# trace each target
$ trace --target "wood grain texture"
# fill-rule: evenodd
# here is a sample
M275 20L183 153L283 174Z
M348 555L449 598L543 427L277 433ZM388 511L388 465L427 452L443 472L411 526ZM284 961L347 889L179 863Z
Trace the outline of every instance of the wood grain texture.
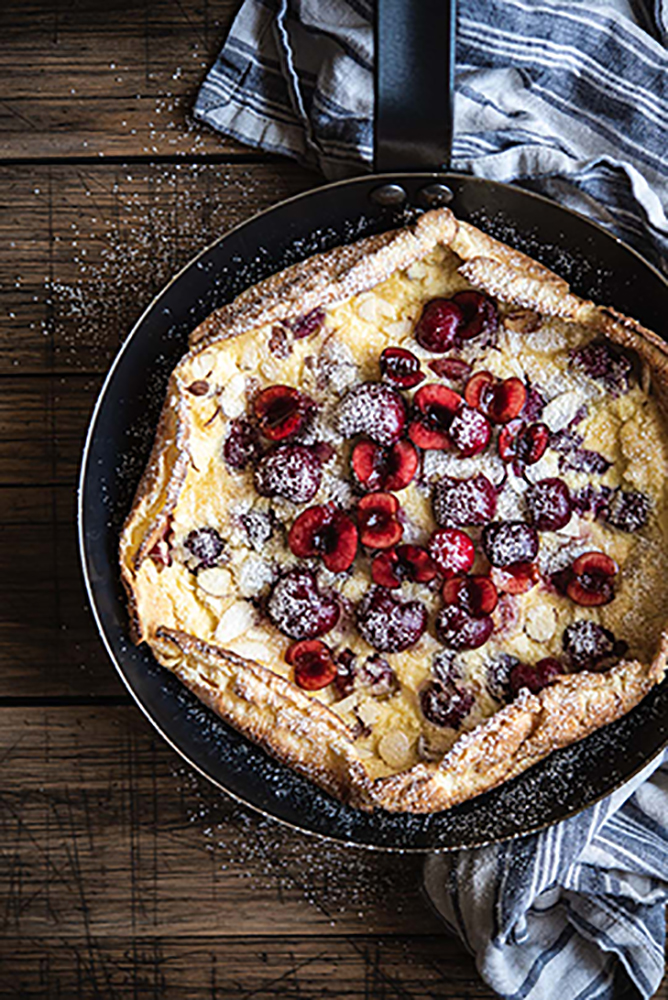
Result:
M157 292L198 252L236 225L278 201L311 188L320 181L313 174L294 165L136 164L110 166L97 163L89 165L0 166L0 375L82 372L104 373L130 329Z
M138 156L204 154L248 154L248 149L194 122L191 111L198 88L221 47L239 3L235 0L202 0L198 3L175 0L114 0L109 5L90 0L4 0L0 7L0 33L3 71L0 75L0 158L7 159L34 157L99 157L103 155Z
M342 937L331 935L326 940L300 937L207 940L189 937L134 940L130 938L72 939L57 944L48 939L31 939L26 942L5 941L0 947L4 971L0 973L0 991L5 978L9 985L1 996L27 1000L65 997L69 1000L87 1000L92 997L133 997L142 1000L276 1000L280 998L308 998L312 1000L428 1000L455 996L458 1000L492 1000L496 995L478 979L473 962L453 940L446 937Z
M0 708L0 758L3 762L0 807L0 841L6 848L0 875L0 939L70 938L189 936L247 937L252 935L314 937L336 934L440 934L441 926L419 895L422 858L407 855L398 866L396 856L335 845L306 836L254 815L196 777L164 743L134 708L11 708Z

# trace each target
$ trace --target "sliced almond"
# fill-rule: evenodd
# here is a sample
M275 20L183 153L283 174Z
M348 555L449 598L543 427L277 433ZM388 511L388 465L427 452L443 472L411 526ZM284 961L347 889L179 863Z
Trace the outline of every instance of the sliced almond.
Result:
M573 389L555 396L545 407L542 413L541 420L554 432L564 429L572 420L585 401L583 394Z
M214 567L199 571L196 578L197 586L210 595L216 597L224 597L233 592L233 579L231 573L227 570L222 568Z
M216 629L215 638L218 643L228 643L244 633L254 625L254 611L251 605L243 601L235 601L223 614Z
M383 735L378 744L378 753L388 766L398 769L408 766L411 762L411 741L404 731L399 729L392 729Z
M541 643L549 641L553 636L557 626L557 616L555 610L550 606L541 604L529 608L526 614L524 629L528 636L535 641Z

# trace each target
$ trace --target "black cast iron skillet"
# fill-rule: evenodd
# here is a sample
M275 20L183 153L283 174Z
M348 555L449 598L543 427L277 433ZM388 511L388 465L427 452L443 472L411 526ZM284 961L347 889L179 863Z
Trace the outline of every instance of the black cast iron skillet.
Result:
M262 812L301 829L343 841L380 849L427 850L469 847L526 834L563 819L594 803L641 769L668 741L668 685L662 684L629 715L575 745L559 751L502 787L442 813L428 816L369 814L346 807L272 758L217 718L155 661L146 647L132 646L117 560L118 535L148 455L170 370L186 350L188 333L214 309L253 283L313 253L396 226L430 205L448 203L457 214L532 255L567 278L576 293L610 304L660 332L668 309L668 285L660 274L633 251L599 227L545 199L510 186L423 168L449 161L452 61L443 57L452 51L453 8L438 0L378 0L377 174L325 186L277 205L222 237L179 273L146 310L125 342L104 384L91 421L82 463L79 503L80 546L86 585L101 637L126 686L153 725L184 758L218 786Z

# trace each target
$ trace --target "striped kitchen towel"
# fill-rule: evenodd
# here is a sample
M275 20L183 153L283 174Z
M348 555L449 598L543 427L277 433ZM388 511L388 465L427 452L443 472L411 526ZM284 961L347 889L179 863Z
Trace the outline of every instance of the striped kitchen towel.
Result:
M668 1L614 0L459 0L453 169L501 181L522 183L599 221L668 272ZM571 1000L652 996L663 976L665 934L664 909L668 894L668 754L598 805L540 834L502 845L429 857L424 887L437 910L473 953L482 976L502 997ZM293 157L334 179L369 169L372 161L373 37L371 0L244 0L223 49L199 92L194 113L199 119L251 146Z
M657 264L668 262L668 52L668 0L569 0L460 0L457 24L457 61L453 169L505 182L519 181L601 222ZM373 40L371 0L244 0L222 50L198 94L194 115L209 125L252 146L293 157L334 179L365 171L372 163Z

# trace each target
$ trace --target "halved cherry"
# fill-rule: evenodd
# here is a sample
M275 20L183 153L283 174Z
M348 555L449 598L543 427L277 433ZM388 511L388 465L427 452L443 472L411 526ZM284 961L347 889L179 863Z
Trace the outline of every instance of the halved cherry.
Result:
M524 383L518 378L512 377L501 381L494 387L487 405L487 412L490 418L496 423L505 424L517 417L524 407L527 397L527 392Z
M571 568L571 578L566 586L566 594L576 603L582 606L601 606L611 602L614 597L613 581L618 571L617 564L604 553L593 551L580 555L574 562Z
M426 304L416 326L414 335L417 341L424 349L436 353L442 353L449 349L457 342L460 329L464 322L464 315L461 308L451 300L440 298L436 298Z
M490 577L482 575L467 576L462 575L448 578L443 585L442 595L446 604L454 604L464 609L467 613L475 618L480 618L490 614L495 609L498 602L498 596L496 588Z
M484 334L491 337L497 332L499 321L498 312L492 300L482 293L472 290L467 290L455 294L451 300L462 312L462 323L457 332L459 339L468 340Z
M321 308L317 308L306 314L298 317L292 320L288 324L292 332L295 339L302 339L310 336L318 332L324 324L325 320L325 311Z
M396 516L399 510L399 502L393 494L384 492L376 492L365 495L358 503L357 514L360 543L372 548L383 549L391 548L399 542L404 531Z
M536 694L565 672L562 664L555 657L547 657L540 660L534 665L519 663L511 670L509 678L510 686L513 696L517 696L522 688L527 688L531 692Z
M491 427L489 422L483 414L468 406L462 406L457 412L453 418L448 431L453 447L458 451L461 457L469 457L481 453L488 445L491 435Z
M431 360L428 362L428 366L439 378L446 378L452 381L460 381L466 379L471 375L472 367L470 364L462 359L454 357L444 357Z
M315 405L311 399L294 388L286 385L274 385L263 390L256 396L253 406L261 432L272 441L279 441L295 435L303 426L307 418L313 411Z
M380 367L382 375L395 386L404 389L414 388L424 380L425 376L422 372L419 359L411 352L405 349L397 347L389 347L384 350L380 357Z
M357 481L363 488L373 491L396 491L405 488L412 481L419 466L419 456L413 444L409 441L401 440L388 449L367 440L359 442L353 450L351 460L354 475Z
M326 567L332 572L338 573L348 570L353 562L357 551L358 535L357 528L349 516L330 503L309 508L299 515L291 527L288 537L288 544L292 553L300 557L321 556Z
M466 385L464 395L465 401L472 407L477 408L485 403L487 395L490 393L496 381L495 375L488 371L484 370L475 373L470 377Z
M419 419L411 423L408 428L408 436L413 444L425 450L445 450L449 448L451 443L447 432L432 429Z
M436 567L427 550L421 547L412 545L402 545L394 549L384 551L374 558L371 569L373 581L378 584L392 589L398 587L404 579L416 582L428 582L436 576Z
M527 592L538 582L538 569L534 563L526 562L519 562L503 568L492 567L490 575L497 589L502 592L510 594L519 594Z
M540 460L546 450L549 440L549 429L545 423L535 423L530 425L524 430L520 436L517 449L517 457L520 462L527 465L534 464Z
M285 659L294 669L294 675L295 683L303 689L312 691L319 690L327 686L335 680L337 673L337 669L328 646L320 640L304 640L292 644L288 649L285 655Z
M467 573L472 566L475 558L475 547L470 537L464 532L455 528L444 528L434 531L428 542L428 551L439 570L448 576Z
M463 608L456 605L446 605L441 609L436 618L435 627L437 637L445 646L456 650L475 649L485 644L492 633L494 626L492 618L488 616L477 618L467 613Z
M460 394L445 386L432 383L418 390L414 397L414 401L423 417L433 421L438 425L449 422L462 404L462 398Z

